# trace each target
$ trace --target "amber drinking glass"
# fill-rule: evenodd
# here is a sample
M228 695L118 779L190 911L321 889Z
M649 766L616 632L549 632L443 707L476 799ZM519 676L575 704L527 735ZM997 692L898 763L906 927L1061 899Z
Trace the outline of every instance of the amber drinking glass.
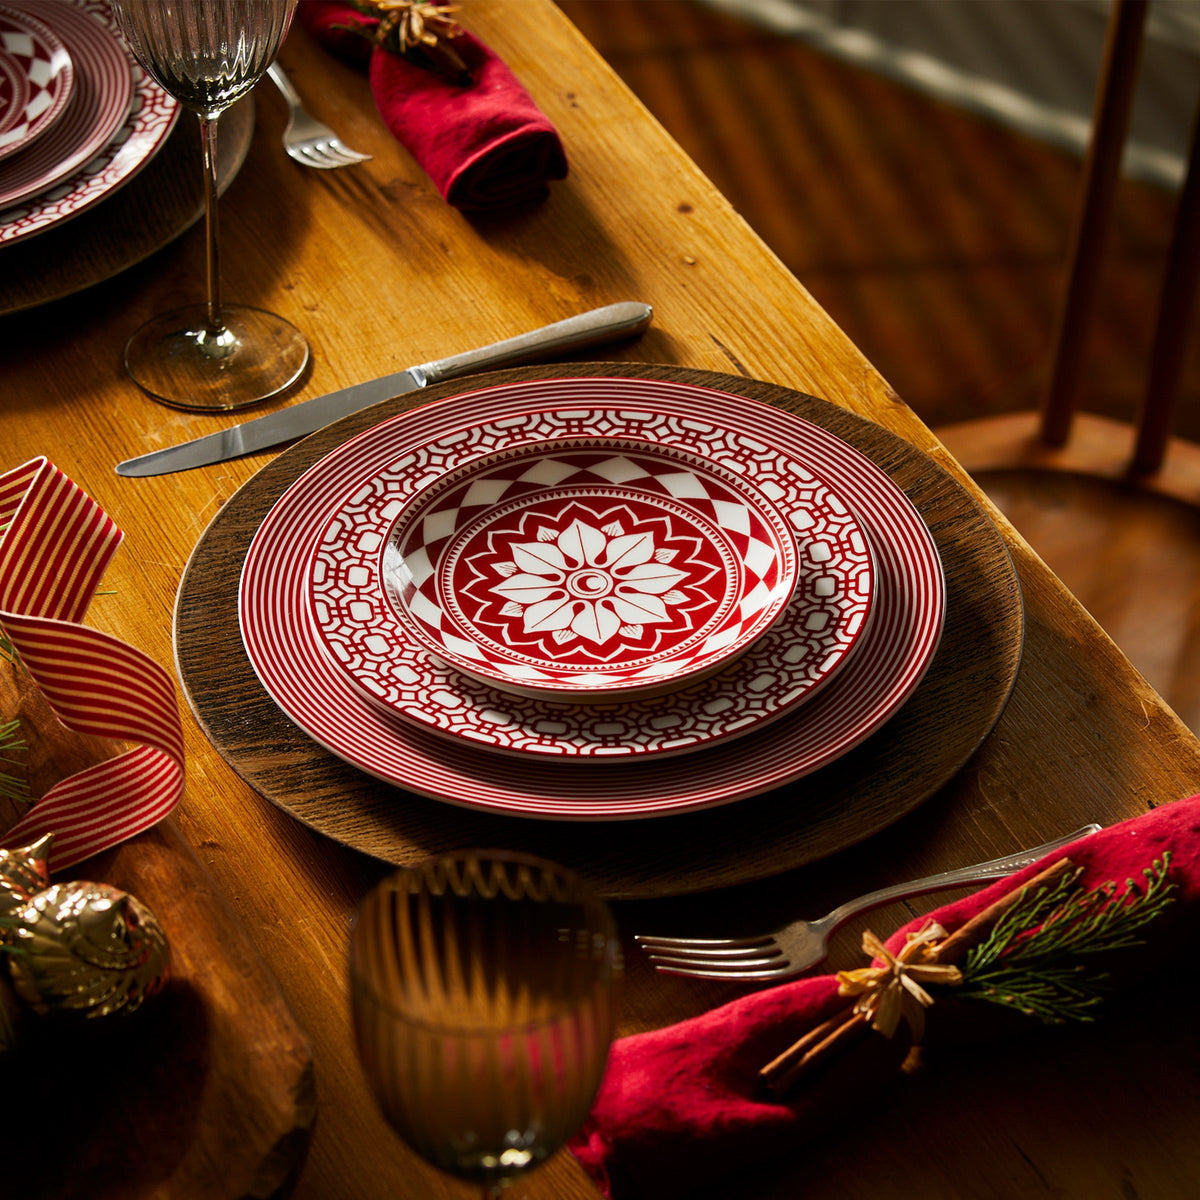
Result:
M125 365L132 378L156 400L187 410L231 410L260 401L285 389L298 379L308 361L309 347L301 332L282 318L258 308L223 304L221 295L216 167L218 116L249 91L271 63L290 26L297 0L111 0L114 17L134 57L156 82L198 117L201 131L207 242L207 301L159 315L135 332L125 347Z
M413 1149L436 1166L481 1188L484 1197L498 1196L508 1183L544 1162L583 1124L599 1085L613 1031L621 959L614 923L606 905L573 872L552 863L520 854L480 851L434 859L390 876L368 895L355 918L350 947L350 987L355 1034L361 1064L388 1122Z

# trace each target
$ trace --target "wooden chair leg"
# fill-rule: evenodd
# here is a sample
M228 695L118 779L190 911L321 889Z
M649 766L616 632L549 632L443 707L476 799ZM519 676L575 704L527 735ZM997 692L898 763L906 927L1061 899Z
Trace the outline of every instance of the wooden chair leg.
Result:
M1080 197L1070 247L1066 288L1055 340L1050 383L1041 418L1041 438L1050 446L1061 447L1067 442L1075 409L1104 250L1138 76L1147 0L1114 0L1099 81Z
M1138 436L1131 464L1131 475L1154 474L1162 466L1169 441L1196 308L1197 293L1200 288L1200 117L1198 113L1193 129L1188 169L1177 212L1167 270L1162 289L1149 374L1138 422Z

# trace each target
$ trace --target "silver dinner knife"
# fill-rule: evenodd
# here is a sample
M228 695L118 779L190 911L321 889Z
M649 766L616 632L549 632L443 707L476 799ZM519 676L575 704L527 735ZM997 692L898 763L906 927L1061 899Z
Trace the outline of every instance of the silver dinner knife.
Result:
M161 449L117 464L116 471L121 476L147 477L195 468L253 453L316 431L337 419L381 401L469 373L543 359L568 350L576 350L640 334L650 323L653 309L641 302L623 302L595 309L494 344L415 366L397 373L335 391L188 442Z

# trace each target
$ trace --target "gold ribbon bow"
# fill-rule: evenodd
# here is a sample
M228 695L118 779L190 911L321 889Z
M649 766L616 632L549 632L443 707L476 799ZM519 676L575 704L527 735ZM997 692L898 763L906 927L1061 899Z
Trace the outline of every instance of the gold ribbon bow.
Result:
M938 984L953 986L961 982L962 976L958 967L936 962L938 944L948 936L946 930L934 921L917 932L908 934L905 945L897 955L893 954L875 934L865 930L862 943L863 951L874 959L883 959L883 965L838 972L839 995L859 997L852 1010L867 1019L875 1030L890 1038L894 1035L901 1019L907 1021L915 1043L920 1041L925 1025L925 1009L933 1005L933 998L922 984Z

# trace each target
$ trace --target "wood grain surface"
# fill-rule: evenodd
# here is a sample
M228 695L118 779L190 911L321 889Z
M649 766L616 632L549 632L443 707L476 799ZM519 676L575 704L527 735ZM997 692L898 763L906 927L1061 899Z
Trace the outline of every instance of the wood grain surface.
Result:
M1 1194L36 1200L122 1200L134 1197L180 1196L195 1200L248 1200L275 1195L293 1183L307 1147L316 1108L311 1045L292 1014L277 981L173 820L168 821L72 869L64 879L101 880L132 894L156 915L170 946L170 973L166 989L131 1016L76 1023L27 1018L15 1050L0 1059L0 1075L11 1098L19 1096L23 1119L0 1122ZM61 725L25 671L0 660L0 720L18 719L26 748L15 765L33 797L42 795L60 780L120 750L118 743L72 733ZM0 830L20 814L20 803L0 797Z
M603 374L661 379L720 389L774 403L839 435L889 472L910 497L931 529L943 562L949 599L946 624L936 657L914 695L888 724L833 765L761 797L698 813L639 821L635 832L618 823L535 821L463 810L405 792L368 776L317 745L280 712L258 681L241 642L235 599L242 561L259 523L286 488L321 456L382 418L463 389L452 383L389 401L335 423L277 457L227 502L201 538L182 579L176 606L176 661L187 698L207 737L243 778L279 807L323 834L393 864L410 864L433 853L519 839L524 847L572 865L610 897L641 898L726 886L804 865L879 832L921 803L956 773L994 725L1012 688L1021 656L1023 619L1020 589L1007 549L995 526L963 488L914 447L885 430L817 398L736 377L661 365L582 365L522 368L473 378L471 388L518 380ZM754 734L742 740L747 757L754 756ZM957 714L951 729L944 722L948 710Z

